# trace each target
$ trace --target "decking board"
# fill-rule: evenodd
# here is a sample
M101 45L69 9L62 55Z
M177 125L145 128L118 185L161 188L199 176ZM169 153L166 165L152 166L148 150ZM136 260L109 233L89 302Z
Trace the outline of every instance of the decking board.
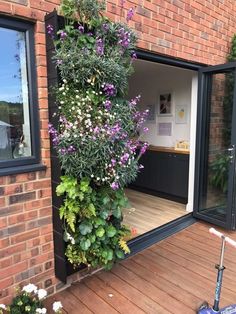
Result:
M214 295L216 272L214 266L219 260L220 240L209 234L208 230L210 225L199 222L176 234L154 245L148 249L118 264L109 272L103 271L78 283L74 284L70 288L51 297L47 301L47 305L56 300L61 300L64 306L64 313L75 314L93 313L102 314L110 313L139 314L143 313L164 314L168 313L183 314L194 314L202 301L206 300L212 303ZM236 302L236 249L227 246L225 260L226 269L223 284L221 306ZM236 232L227 232L231 237L236 240Z

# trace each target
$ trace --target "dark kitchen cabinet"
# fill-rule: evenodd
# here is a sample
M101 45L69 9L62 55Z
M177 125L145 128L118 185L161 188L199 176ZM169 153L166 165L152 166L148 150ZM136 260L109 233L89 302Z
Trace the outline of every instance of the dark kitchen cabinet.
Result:
M171 196L179 198L183 201L187 201L188 193L188 186L189 164L189 155L187 154L157 151L149 150L146 154L142 156L140 162L144 165L144 169L140 172L136 180L133 185L135 187L147 190L151 192L158 192L162 194L167 196Z

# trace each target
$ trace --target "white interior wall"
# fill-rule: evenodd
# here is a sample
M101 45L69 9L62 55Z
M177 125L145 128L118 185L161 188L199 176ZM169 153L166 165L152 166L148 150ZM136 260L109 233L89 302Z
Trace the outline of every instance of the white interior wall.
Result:
M135 63L135 72L132 76L129 83L129 97L134 97L139 94L141 95L141 100L138 107L142 110L146 110L148 105L155 105L155 122L147 121L144 126L149 127L149 132L145 134L142 134L142 139L152 145L159 146L174 147L176 142L182 140L190 142L190 128L191 106L191 91L192 77L194 72L192 71L142 60L137 60ZM158 108L159 95L165 93L172 93L172 116L158 116L157 110ZM187 120L187 124L175 124L175 107L179 105L186 105L188 109ZM158 122L168 122L172 123L172 136L160 136L158 133Z

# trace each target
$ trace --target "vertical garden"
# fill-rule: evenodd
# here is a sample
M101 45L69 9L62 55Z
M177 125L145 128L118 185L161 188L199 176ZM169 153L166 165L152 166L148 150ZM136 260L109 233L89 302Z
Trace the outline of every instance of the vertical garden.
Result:
M135 51L136 37L128 25L134 14L133 8L127 11L123 10L124 0L121 3L121 14L120 22L112 22L102 14L105 7L104 3L96 0L63 0L60 11L64 15L66 23L64 28L55 33L52 26L48 25L47 29L48 35L53 38L55 49L53 60L60 74L61 83L54 91L59 111L58 115L59 125L57 129L50 123L49 128L53 143L58 155L63 176L60 183L57 187L57 196L63 196L63 204L60 208L60 217L63 223L64 233L64 240L66 244L66 255L70 263L76 266L83 264L93 267L104 267L109 269L117 259L121 259L130 251L126 241L130 238L131 232L128 227L122 224L122 209L126 207L128 202L123 188L135 179L138 172L143 166L137 162L146 149L148 144L140 141L138 136L149 111L139 112L137 106L140 96L130 100L126 99L128 88L128 79L132 73L133 69L132 63L136 57Z

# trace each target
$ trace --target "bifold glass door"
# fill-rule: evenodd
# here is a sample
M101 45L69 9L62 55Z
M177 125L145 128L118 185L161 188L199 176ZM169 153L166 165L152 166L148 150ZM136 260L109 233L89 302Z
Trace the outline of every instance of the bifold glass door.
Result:
M199 75L199 88L198 111L196 160L194 216L220 226L230 229L235 229L235 148L236 140L236 91L235 87L236 67L236 63L229 63L224 65L208 67L201 69Z

